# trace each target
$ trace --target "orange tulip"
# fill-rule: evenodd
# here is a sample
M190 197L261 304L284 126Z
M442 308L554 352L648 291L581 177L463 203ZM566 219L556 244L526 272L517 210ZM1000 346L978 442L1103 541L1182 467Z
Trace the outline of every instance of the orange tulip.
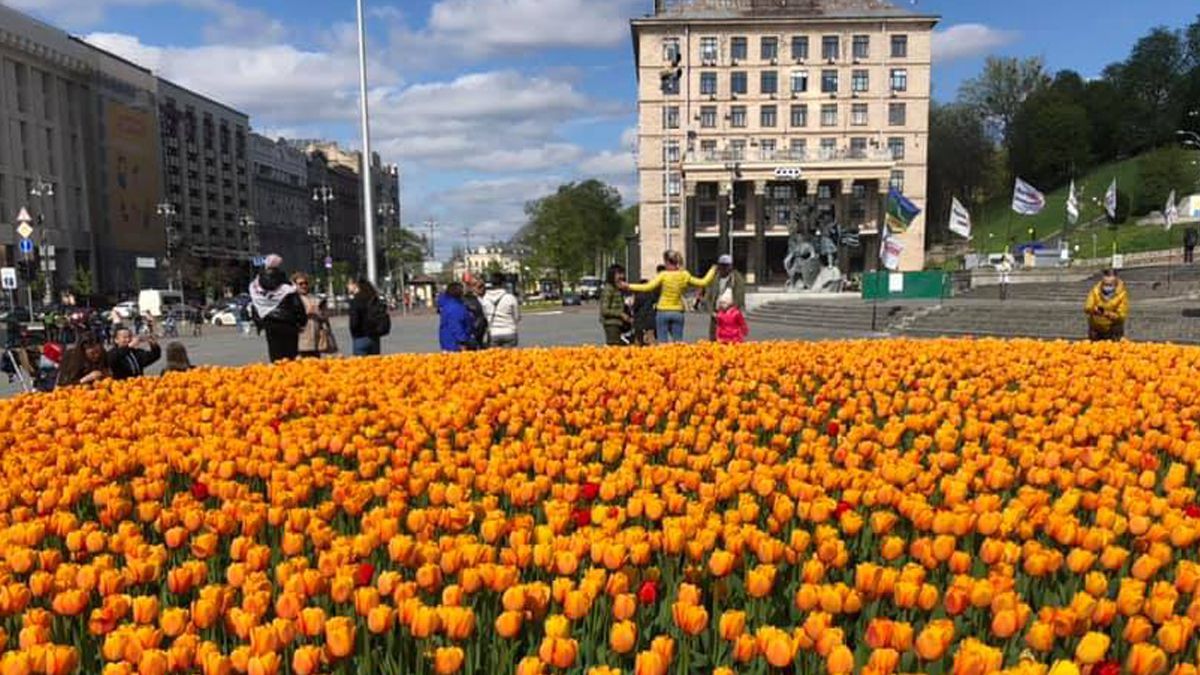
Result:
M324 628L325 642L331 656L335 658L343 658L349 656L354 649L356 634L356 628L352 620L346 617L336 617L326 620Z
M1110 638L1105 634L1092 631L1084 635L1080 640L1075 651L1075 658L1078 663L1089 665L1097 663L1104 659L1110 644Z
M545 637L539 647L538 656L542 661L556 668L563 669L571 667L575 661L578 649L577 641L569 638Z
M631 621L623 621L614 623L610 631L609 645L613 651L619 654L625 654L631 652L636 645L636 627Z
M434 666L435 672L439 675L450 675L457 672L461 669L465 656L463 650L458 647L438 647L434 654Z

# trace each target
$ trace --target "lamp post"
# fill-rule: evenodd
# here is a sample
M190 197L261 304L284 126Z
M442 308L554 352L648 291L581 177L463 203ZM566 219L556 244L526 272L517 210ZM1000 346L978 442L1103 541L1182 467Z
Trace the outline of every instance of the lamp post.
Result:
M43 304L48 305L53 301L53 280L51 274L49 258L46 242L45 198L54 198L54 184L44 180L40 176L31 188L29 194L38 199L38 213L37 218L44 278Z
M386 266L388 270L388 276L395 285L395 270L393 262L393 248L396 244L395 238L399 233L399 223L394 221L396 214L396 207L390 203L380 204L377 212L381 219L385 238L384 249ZM405 302L406 287L405 270L405 264L402 258L399 263L400 267L399 287L400 303L402 315L407 313L407 306Z
M259 243L257 233L257 223L251 214L244 214L239 218L239 222L246 235L246 246L248 257L250 258L251 266L255 267L255 260L259 254Z
M429 219L425 221L424 226L428 232L428 258L432 260L436 259L436 252L434 239L434 235L440 224L435 219Z
M325 255L321 265L332 265L332 260L329 203L335 200L335 194L331 187L324 185L313 189L313 201L322 204L323 212L322 224L320 232L320 239L323 243ZM328 297L332 300L334 294L333 289L332 270L331 266L324 266L327 279Z
M166 258L171 269L167 279L169 290L174 290L173 275L179 275L179 291L183 292L182 269L175 257L180 241L179 233L172 220L177 213L177 209L173 203L165 201L156 205L156 213L163 218L166 237Z

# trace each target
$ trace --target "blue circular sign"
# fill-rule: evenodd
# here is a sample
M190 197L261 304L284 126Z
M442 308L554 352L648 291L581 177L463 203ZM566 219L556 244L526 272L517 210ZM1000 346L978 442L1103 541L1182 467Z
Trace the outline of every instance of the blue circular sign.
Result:
M32 240L27 238L22 238L19 243L19 251L24 254L31 254L34 250L34 246Z

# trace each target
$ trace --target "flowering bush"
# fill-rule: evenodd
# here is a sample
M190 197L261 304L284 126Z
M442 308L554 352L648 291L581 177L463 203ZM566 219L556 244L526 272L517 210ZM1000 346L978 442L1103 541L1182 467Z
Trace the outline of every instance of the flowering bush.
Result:
M983 341L898 341L514 352L320 362L189 373L15 399L0 406L0 673L509 673L683 673L850 672L1195 673L1200 575L1197 473L1200 468L1200 351L1181 347Z

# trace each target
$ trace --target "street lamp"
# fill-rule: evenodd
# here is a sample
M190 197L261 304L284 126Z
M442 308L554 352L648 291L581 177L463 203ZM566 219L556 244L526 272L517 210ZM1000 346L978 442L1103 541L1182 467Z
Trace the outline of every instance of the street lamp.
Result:
M254 260L258 255L259 244L257 234L257 223L251 214L244 214L239 218L239 222L246 234L246 241L247 251L253 267Z
M331 265L332 261L329 204L335 200L334 190L330 186L325 185L314 188L313 193L313 201L323 204L323 226L320 237L324 244L325 257L324 263ZM331 267L325 267L328 284L328 296L333 299L333 283Z
M49 257L46 245L45 204L45 198L54 198L54 184L44 180L40 176L30 189L29 194L38 199L38 211L37 220L43 260L42 264L44 276L44 286L43 301L44 305L48 305L52 302L53 294L53 281L51 274Z
M387 267L391 287L389 291L394 295L395 287L395 271L393 261L393 248L396 244L394 236L400 234L396 231L399 227L399 223L393 222L397 212L395 205L391 203L382 203L378 208L377 213L380 217L384 238L385 263ZM407 306L405 302L405 262L400 260L400 275L399 288L401 309L402 313L407 313Z
M156 206L157 215L163 218L166 237L166 258L173 270L179 277L180 290L183 290L181 266L177 264L174 258L175 253L179 246L180 242L179 232L171 220L178 213L174 203L163 201ZM168 274L168 290L174 290L172 277Z

